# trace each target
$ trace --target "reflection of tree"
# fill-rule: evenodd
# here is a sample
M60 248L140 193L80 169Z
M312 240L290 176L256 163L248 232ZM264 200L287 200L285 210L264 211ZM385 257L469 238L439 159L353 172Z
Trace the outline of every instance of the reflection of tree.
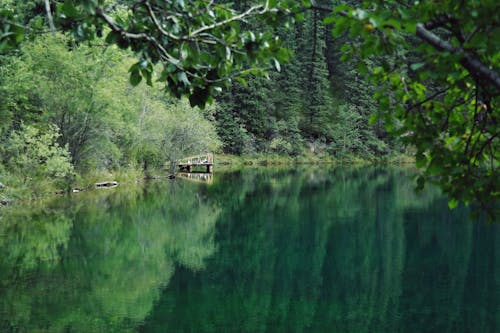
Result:
M500 284L500 228L465 223L469 212L461 208L450 214L445 201L433 190L416 195L407 170L336 168L331 170L256 170L216 175L212 186L187 182L152 183L148 186L80 198L81 206L64 215L55 210L34 216L27 213L25 220L58 217L39 240L49 244L56 243L46 255L36 256L22 240L37 241L28 225L23 229L20 222L2 225L1 250L13 254L1 259L0 310L0 330L38 331L125 331L140 325L139 331L178 332L422 332L428 331L459 332L497 332L500 324L498 313Z
M464 314L461 307L463 294L473 297L474 291L463 291L471 248L480 245L471 242L472 225L465 223L467 212L457 211L450 215L445 201L432 189L418 195L414 193L411 172L397 169L365 169L337 168L330 171L311 170L307 171L277 170L273 172L256 170L226 174L215 179L209 193L225 207L217 227L218 254L208 264L205 273L194 275L187 270L176 272L157 306L140 331L147 332L222 332L388 332L424 330L428 327L443 328L452 327L453 321ZM425 298L427 287L420 271L430 279L432 274L447 279L435 295ZM489 278L483 282L481 291L498 290L498 279L490 277L496 266L481 267ZM445 315L433 326L426 326L437 311ZM485 315L484 326L492 333L493 315ZM499 296L490 296L488 305L498 308ZM459 332L468 325L454 327ZM485 251L494 258L495 250ZM488 245L494 249L494 236ZM477 311L469 309L471 319ZM427 246L437 240L439 246ZM452 220L458 225L449 227Z
M150 312L159 295L159 288L168 284L177 264L193 269L203 268L205 259L214 252L214 227L219 211L211 206L209 202L198 195L196 185L180 183L155 183L144 189L139 187L110 194L93 194L83 199L83 204L74 214L74 220L66 216L67 225L73 228L70 240L59 252L60 261L48 270L35 265L24 275L8 277L0 290L2 320L0 330L16 327L22 331L43 331L106 332L130 330ZM6 239L4 246L16 249L17 244ZM9 230L9 234L15 235L16 230Z
M467 224L468 211L462 208L455 210L450 214L442 209L447 203L443 201L437 201L425 216L418 212L410 212L405 216L408 225L406 233L412 237L408 237L406 258L407 264L403 275L404 281L403 298L407 301L402 305L403 321L402 330L406 332L498 332L500 328L500 268L500 249L498 241L500 237L500 229L498 225ZM416 322L420 325L412 324Z
M31 294L25 290L26 284L25 278L32 272L46 272L55 267L60 259L59 250L67 248L70 236L72 224L69 216L59 214L49 206L47 207L36 204L31 210L11 209L1 212L0 229L0 331L4 331L9 327L15 327L22 326L22 323L28 321L31 315Z
M14 270L22 272L35 268L41 265L50 267L56 264L59 258L59 249L67 247L72 227L71 218L67 215L62 215L52 209L37 204L29 210L19 209L10 209L0 216L0 249L2 254L2 258L0 262L0 281L5 282L10 274L15 274Z
M255 171L231 174L215 180L211 188L227 209L223 212L218 229L218 256L208 265L206 274L191 279L188 271L176 274L168 290L143 331L160 331L166 327L174 331L216 332L220 330L250 332L279 332L328 331L336 326L340 332L358 328L367 332L396 305L401 286L402 256L404 241L400 207L394 204L394 192L382 188L397 178L394 174L375 171L336 169L333 173L314 170L303 172L279 170L274 173ZM365 199L378 197L377 204L367 207L363 206ZM387 222L380 213L387 209L391 210ZM342 208L350 203L351 210ZM351 289L354 281L357 290Z
M490 225L485 228L474 227L472 234L472 251L470 257L470 264L466 272L466 284L475 288L465 288L463 295L463 307L459 323L460 327L464 327L464 331L471 332L500 332L500 241L500 229L498 225Z
M401 285L400 275L403 264L402 255L404 248L403 226L400 216L400 208L395 197L394 186L405 186L405 184L395 184L395 174L374 169L371 173L357 171L351 174L340 171L342 183L335 200L336 203L341 202L340 207L353 207L352 211L340 210L337 216L339 223L335 224L330 233L324 272L324 283L327 287L323 291L320 306L314 322L314 330L325 331L330 327L335 331L346 332L364 332L393 331L394 324L391 320L391 312L397 309Z

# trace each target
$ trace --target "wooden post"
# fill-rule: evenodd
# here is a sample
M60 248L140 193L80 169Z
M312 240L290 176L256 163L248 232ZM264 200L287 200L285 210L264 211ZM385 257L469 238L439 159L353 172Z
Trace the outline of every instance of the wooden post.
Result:
M207 164L207 171L208 173L212 173L213 171L213 165L209 164L208 166Z
M187 165L187 169L188 173L191 173L192 171L192 165Z

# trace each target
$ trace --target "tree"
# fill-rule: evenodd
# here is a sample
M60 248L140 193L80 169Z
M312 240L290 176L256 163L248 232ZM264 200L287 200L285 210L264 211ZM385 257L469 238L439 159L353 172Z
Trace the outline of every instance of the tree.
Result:
M4 66L5 82L0 88L5 101L0 107L0 115L5 121L2 125L5 137L9 135L9 129L18 129L21 122L35 123L39 126L51 124L57 125L61 135L58 139L61 146L68 146L72 162L81 169L116 165L120 158L117 145L117 129L122 127L123 119L128 116L124 89L114 96L107 95L106 91L113 88L103 89L102 81L109 85L108 76L114 76L118 71L122 79L126 74L126 69L117 65L111 66L112 63L120 64L123 54L112 49L107 50L89 45L73 45L69 51L68 44L73 44L70 39L59 34L53 34L25 43L21 49L22 55ZM120 98L122 103L115 102ZM126 82L120 86L125 87Z
M155 63L162 63L163 71L159 79L174 96L188 95L192 105L204 105L218 89L227 87L234 75L241 77L251 73L266 73L266 68L272 65L279 69L279 62L288 58L288 53L270 30L258 34L243 23L250 18L260 18L266 25L277 26L290 21L294 13L300 16L307 9L328 13L325 23L333 25L333 35L338 36L348 34L351 41L342 48L345 57L355 54L374 62L362 65L361 69L369 72L379 88L375 95L380 105L379 118L383 119L389 132L404 139L406 143L417 147L417 165L425 171L418 184L422 187L426 180L438 183L454 200L449 203L454 207L460 199L466 202L477 200L486 206L495 205L500 196L498 177L499 140L497 103L500 89L499 53L500 6L496 0L469 0L466 5L450 1L409 3L378 1L359 1L356 5L336 4L334 8L321 7L314 1L270 0L236 11L228 4L219 4L206 0L165 2L160 0L110 2L103 0L66 1L56 3L60 24L74 32L77 39L90 40L106 33L106 41L133 50L140 60L130 68L131 83L137 84L144 78L151 85ZM1 42L4 49L15 48L26 31L8 8L0 13Z
M302 23L301 35L298 36L301 49L304 50L301 54L303 66L301 75L303 87L302 93L303 107L303 113L301 123L301 127L305 135L309 140L313 141L318 139L324 141L328 139L324 124L329 120L333 106L331 94L331 90L325 59L325 44L324 40L325 28L321 25L318 13L315 10L306 21Z
M379 103L379 117L384 120L390 133L402 137L406 143L416 147L417 166L423 169L423 175L417 180L421 188L427 180L438 184L451 197L450 206L456 206L459 199L468 202L479 201L482 206L492 208L500 198L498 161L500 144L498 127L500 84L499 63L500 59L499 44L500 5L494 1L480 1L470 0L466 6L452 1L420 2L413 4L364 1L357 6L339 5L334 8L321 7L311 0L311 8L331 13L325 22L334 26L332 32L336 37L348 33L353 39L343 47L346 58L354 54L378 64L364 68L379 88L375 95Z
M74 176L73 166L70 162L70 155L67 146L63 147L59 146L57 140L60 135L57 127L51 126L47 131L42 131L32 126L22 124L20 130L14 132L1 150L3 163L11 174L18 175L21 187L38 187L35 189L31 189L33 192L51 190L55 188L68 190L71 182Z
M261 77L252 76L247 79L245 84L237 83L233 84L229 89L218 98L218 104L216 116L218 123L217 130L222 139L228 152L239 154L244 153L250 153L266 151L275 124L275 120L272 116L274 110L272 85L271 81Z
M244 26L244 21L253 17L261 17L269 24L277 24L284 11L276 1L250 6L240 12L233 10L230 4L220 4L205 0L189 1L162 1L158 0L109 2L102 0L88 0L84 1L66 1L58 5L59 16L76 25L72 27L76 37L88 40L107 33L106 42L114 43L125 49L130 48L139 55L139 61L130 68L131 84L137 84L144 78L151 85L154 65L160 63L164 68L159 80L165 83L167 91L178 97L183 95L188 96L192 105L204 106L216 90L227 87L233 77L265 72L265 67L269 68L288 58L288 52L281 47L280 40L269 33L255 33Z
M149 165L154 166L163 166L166 161L170 164L170 172L174 173L179 159L186 156L219 150L221 144L216 133L215 126L205 118L199 108L191 108L186 100L176 100L168 99L161 101L149 98L149 102L145 97L143 108L139 117L137 140L132 144L137 152L136 159L147 169Z

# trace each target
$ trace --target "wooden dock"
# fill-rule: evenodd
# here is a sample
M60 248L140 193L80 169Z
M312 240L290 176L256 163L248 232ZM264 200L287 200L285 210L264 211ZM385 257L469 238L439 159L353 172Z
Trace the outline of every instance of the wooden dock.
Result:
M206 169L206 173L213 173L213 160L214 162L213 154L208 153L206 154L192 156L181 159L178 163L179 170L191 173L195 167L202 167Z

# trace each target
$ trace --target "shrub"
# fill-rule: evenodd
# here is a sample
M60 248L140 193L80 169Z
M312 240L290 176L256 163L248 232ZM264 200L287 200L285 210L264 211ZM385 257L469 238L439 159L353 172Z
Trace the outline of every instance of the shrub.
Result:
M69 152L67 146L61 147L57 141L60 136L58 128L52 124L48 128L43 130L30 125L23 124L19 130L12 133L4 149L4 163L6 171L12 179L16 179L21 187L25 187L32 188L33 192L38 193L56 189L60 189L69 190L71 183L74 178L74 171Z

